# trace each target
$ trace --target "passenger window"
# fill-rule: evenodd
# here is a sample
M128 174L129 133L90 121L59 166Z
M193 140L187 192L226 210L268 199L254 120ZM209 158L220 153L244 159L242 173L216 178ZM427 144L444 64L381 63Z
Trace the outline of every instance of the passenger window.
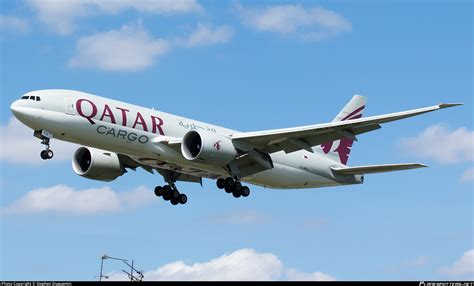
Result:
M30 97L26 96L22 96L21 99L28 99Z
M36 96L36 101L41 101L40 97L38 96Z

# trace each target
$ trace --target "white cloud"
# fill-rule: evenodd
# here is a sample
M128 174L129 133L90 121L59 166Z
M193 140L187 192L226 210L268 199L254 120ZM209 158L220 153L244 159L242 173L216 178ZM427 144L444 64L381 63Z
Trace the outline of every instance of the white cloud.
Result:
M63 185L57 185L52 187L35 189L27 193L22 197L2 209L1 213L6 215L21 214L56 213L70 215L87 215L116 212L144 205L155 199L153 193L145 187L139 187L132 191L126 192L116 192L108 187L82 190L77 191L70 187Z
M181 261L172 262L150 271L144 273L144 280L177 281L231 281L244 280L251 281L274 280L335 280L331 276L321 272L307 273L302 272L292 269L286 269L277 256L271 253L259 253L252 249L244 248L211 260L206 262L196 263L189 265ZM113 273L109 275L109 280L125 280L128 278L122 273Z
M81 0L29 0L28 3L38 15L39 19L55 32L62 35L67 35L73 32L75 25L74 23L75 19L86 16L89 12L88 8L89 2Z
M213 27L201 24L199 24L196 30L185 40L184 45L189 47L206 46L217 44L226 43L232 39L233 35L233 29L228 26L221 26L213 28Z
M100 9L106 12L113 13L121 12L129 9L133 9L142 12L152 13L159 14L174 14L179 13L202 12L203 10L202 6L199 5L196 0L142 0L138 1L134 0L93 0L93 4L97 5Z
M38 15L39 19L51 29L61 35L67 35L72 33L76 28L75 21L80 18L86 17L92 15L116 13L122 12L128 10L135 10L141 12L145 12L159 14L172 14L181 13L200 12L204 9L194 0L141 0L139 1L129 0L40 0L29 0L28 3Z
M474 249L471 249L464 253L462 257L451 266L449 267L445 267L440 270L440 273L453 277L461 279L474 279Z
M337 280L333 277L329 275L322 272L318 272L308 273L299 271L295 269L288 269L287 271L286 269L286 274L287 280L292 281L334 281Z
M304 40L317 41L323 40L344 32L350 32L352 28L350 21L333 11L321 7L305 8L299 5L276 5L263 8L252 8L244 7L238 4L237 9L244 24L259 31L278 33L285 36L291 35L296 36Z
M453 130L441 124L437 124L429 127L417 136L410 138L405 138L400 141L399 146L402 150L415 156L434 160L444 164L451 164L474 161L474 132L463 127ZM474 180L474 168L471 167L464 172L461 178L461 182L470 182Z
M271 218L266 215L260 213L252 210L240 210L232 212L223 213L210 217L209 219L211 222L225 224L236 224L243 225L260 224L270 222Z
M169 43L165 40L152 38L140 23L136 25L124 25L120 30L113 30L84 37L77 42L76 49L76 54L70 59L69 64L71 67L84 68L98 68L102 70L121 71L134 71L143 69L153 64L157 57L166 53L169 49Z
M51 160L45 161L40 158L40 152L44 147L40 144L40 140L33 136L33 130L20 123L16 118L12 117L7 124L0 126L0 159L6 162L23 165L38 165L46 163L54 163L63 162L68 160L72 160L74 152L78 145L54 139L51 140L51 148L54 152L54 158Z
M474 167L472 167L466 170L465 171L462 176L461 179L462 182L473 182L474 180Z
M5 32L24 33L28 31L29 29L29 24L27 20L25 19L20 18L12 16L0 15L0 31Z
M84 37L79 40L76 45L76 53L69 61L69 66L77 68L85 68L92 69L96 68L109 71L135 71L144 69L152 65L159 56L163 56L174 47L190 47L206 46L223 43L230 41L233 35L233 30L227 26L212 27L207 25L199 24L195 31L185 38L177 38L172 40L152 38L140 22L136 24L122 26L119 30L113 30Z
M438 124L429 127L416 137L402 139L400 145L405 151L414 155L421 157L435 160L441 163L449 164L470 161L474 161L474 132L466 129L467 128L459 128L455 130L451 130L443 125Z

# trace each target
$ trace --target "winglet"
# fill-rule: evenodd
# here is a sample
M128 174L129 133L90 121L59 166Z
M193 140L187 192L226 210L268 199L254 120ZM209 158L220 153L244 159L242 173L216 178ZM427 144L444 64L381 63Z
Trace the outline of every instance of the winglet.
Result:
M452 107L457 106L463 105L463 103L442 103L438 105L440 109Z

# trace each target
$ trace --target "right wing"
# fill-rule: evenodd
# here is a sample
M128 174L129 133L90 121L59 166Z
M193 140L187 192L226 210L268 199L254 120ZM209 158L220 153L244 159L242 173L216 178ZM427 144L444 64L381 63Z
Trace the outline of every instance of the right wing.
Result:
M444 103L435 106L394 113L357 119L298 127L263 131L249 132L231 134L230 136L235 144L245 149L250 149L254 148L269 153L275 152L283 150L287 153L304 149L313 153L312 147L331 141L347 138L356 141L356 135L379 129L381 124L406 118L463 104L450 104Z

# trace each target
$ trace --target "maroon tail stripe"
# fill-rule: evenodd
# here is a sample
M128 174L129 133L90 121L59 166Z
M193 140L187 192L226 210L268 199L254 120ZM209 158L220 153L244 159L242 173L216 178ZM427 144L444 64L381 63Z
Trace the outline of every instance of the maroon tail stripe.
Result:
M362 117L362 114L357 114L359 115L356 115L352 117L347 119L348 120L358 119Z
M352 112L341 120L342 121L346 120L347 119L357 113L365 108L365 105L362 106L358 108L354 111Z

